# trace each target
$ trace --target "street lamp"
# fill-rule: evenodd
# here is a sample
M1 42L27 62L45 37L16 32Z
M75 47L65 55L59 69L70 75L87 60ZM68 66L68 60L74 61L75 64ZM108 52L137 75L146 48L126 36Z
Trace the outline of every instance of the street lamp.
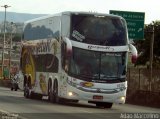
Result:
M4 37L3 44L2 57L2 66L1 64L2 68L2 76L4 79L3 75L4 67L4 55L5 47L6 33L6 10L9 6L10 7L12 6L5 5L0 7L4 7L5 8L5 12L4 23Z

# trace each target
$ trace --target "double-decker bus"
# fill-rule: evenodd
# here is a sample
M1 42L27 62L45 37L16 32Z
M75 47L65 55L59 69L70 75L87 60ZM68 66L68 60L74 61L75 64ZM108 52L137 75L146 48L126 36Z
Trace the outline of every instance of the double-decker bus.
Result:
M48 96L49 101L58 103L64 101L70 101L77 102L80 100L84 100L93 103L97 106L108 108L112 107L113 103L117 103L121 104L125 103L127 86L126 74L127 70L128 54L130 51L132 54L132 60L135 61L137 56L137 50L133 45L129 44L127 28L125 20L121 17L116 15L95 13L85 12L62 12L62 13L39 18L29 21L25 22L24 27L22 44L21 61L21 69L24 75L24 96L27 98L33 98L37 97Z

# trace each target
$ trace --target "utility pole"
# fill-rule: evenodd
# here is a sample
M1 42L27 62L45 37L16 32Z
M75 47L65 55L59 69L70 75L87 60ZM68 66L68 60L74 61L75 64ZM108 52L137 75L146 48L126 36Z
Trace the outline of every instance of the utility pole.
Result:
M4 6L0 6L5 8L5 12L4 23L4 37L3 44L2 57L2 66L1 64L2 68L2 76L4 79L3 75L4 71L4 57L5 47L6 33L6 10L9 6L10 7L12 6L5 5Z
M11 68L11 56L12 50L12 46L13 32L13 25L15 25L15 23L11 22L11 34L10 43L9 56L9 77L11 80L11 72L10 74Z

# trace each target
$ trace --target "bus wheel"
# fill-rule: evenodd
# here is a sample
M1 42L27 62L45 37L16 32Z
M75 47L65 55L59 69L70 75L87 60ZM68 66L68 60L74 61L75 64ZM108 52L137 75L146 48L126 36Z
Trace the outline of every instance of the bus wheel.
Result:
M27 99L28 98L34 99L34 92L31 91L31 82L30 81L26 83L24 89L24 95Z
M53 92L54 98L55 103L63 103L62 99L58 96L58 84L56 80L54 83L54 88Z
M51 83L49 83L48 86L48 100L51 102L55 102L53 92Z
M24 97L29 98L29 88L28 90L29 86L28 88L27 84L26 82L24 89Z

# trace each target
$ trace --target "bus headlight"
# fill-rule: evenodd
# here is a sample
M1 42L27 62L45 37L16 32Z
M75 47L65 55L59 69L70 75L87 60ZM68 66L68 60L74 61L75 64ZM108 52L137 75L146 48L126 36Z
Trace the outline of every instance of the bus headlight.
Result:
M73 92L68 92L69 97L70 96L73 96Z
M73 97L78 96L78 94L74 92L70 91L69 90L68 95L69 97Z
M125 98L125 96L122 96L118 98L122 101L125 101L126 96Z

